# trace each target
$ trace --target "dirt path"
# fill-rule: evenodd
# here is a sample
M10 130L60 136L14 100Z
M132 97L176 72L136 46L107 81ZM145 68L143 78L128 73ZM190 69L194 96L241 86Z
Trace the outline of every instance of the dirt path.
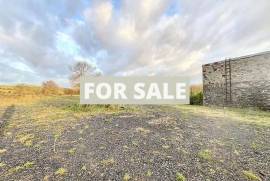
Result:
M19 138L14 136L0 138L0 180L77 180L183 180L184 176L188 180L245 180L249 178L255 180L270 180L270 132L269 127L258 127L225 118L217 118L194 114L187 114L183 110L172 107L156 107L144 106L145 113L125 113L114 115L101 115L83 119L60 135L54 135L45 131L26 130L24 137ZM29 137L34 134L36 140L28 144ZM15 141L19 139L21 144ZM68 119L66 122L68 127Z

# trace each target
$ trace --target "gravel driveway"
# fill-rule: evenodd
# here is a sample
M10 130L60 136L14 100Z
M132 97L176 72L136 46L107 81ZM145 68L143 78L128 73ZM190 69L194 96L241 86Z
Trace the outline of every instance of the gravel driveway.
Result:
M186 180L190 181L211 180L270 180L270 132L269 127L261 127L235 121L229 118L218 118L205 115L193 114L172 106L143 106L143 112L100 115L84 118L64 131L60 136L44 131L36 131L34 127L25 131L25 135L19 138L13 134L0 135L0 180L163 180ZM29 142L33 137L38 138L33 141ZM65 121L68 127L68 120Z

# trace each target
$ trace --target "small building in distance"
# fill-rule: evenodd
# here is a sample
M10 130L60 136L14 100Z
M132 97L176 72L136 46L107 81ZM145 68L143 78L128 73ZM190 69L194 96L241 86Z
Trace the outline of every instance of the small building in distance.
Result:
M270 51L256 54L233 58L217 62L206 64L202 66L203 72L203 101L204 105L230 106L239 107L258 107L266 110L270 110Z

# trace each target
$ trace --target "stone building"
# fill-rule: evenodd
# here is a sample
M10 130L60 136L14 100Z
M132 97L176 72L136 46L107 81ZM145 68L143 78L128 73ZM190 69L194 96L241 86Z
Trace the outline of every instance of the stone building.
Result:
M221 61L203 65L203 90L204 96L203 100L205 105L229 106L244 107L257 107L265 109L270 111L270 51L256 54L234 58L228 59Z

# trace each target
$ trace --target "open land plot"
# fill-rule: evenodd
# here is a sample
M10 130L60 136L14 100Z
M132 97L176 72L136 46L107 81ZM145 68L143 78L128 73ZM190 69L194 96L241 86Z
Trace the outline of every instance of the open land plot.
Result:
M79 106L77 96L60 96L35 99L29 101L21 102L17 100L15 104L0 104L0 120L2 120L0 132L0 180L180 180L270 180L270 113L256 110L242 109L229 109L211 108L199 106L112 106L108 105L100 106Z

